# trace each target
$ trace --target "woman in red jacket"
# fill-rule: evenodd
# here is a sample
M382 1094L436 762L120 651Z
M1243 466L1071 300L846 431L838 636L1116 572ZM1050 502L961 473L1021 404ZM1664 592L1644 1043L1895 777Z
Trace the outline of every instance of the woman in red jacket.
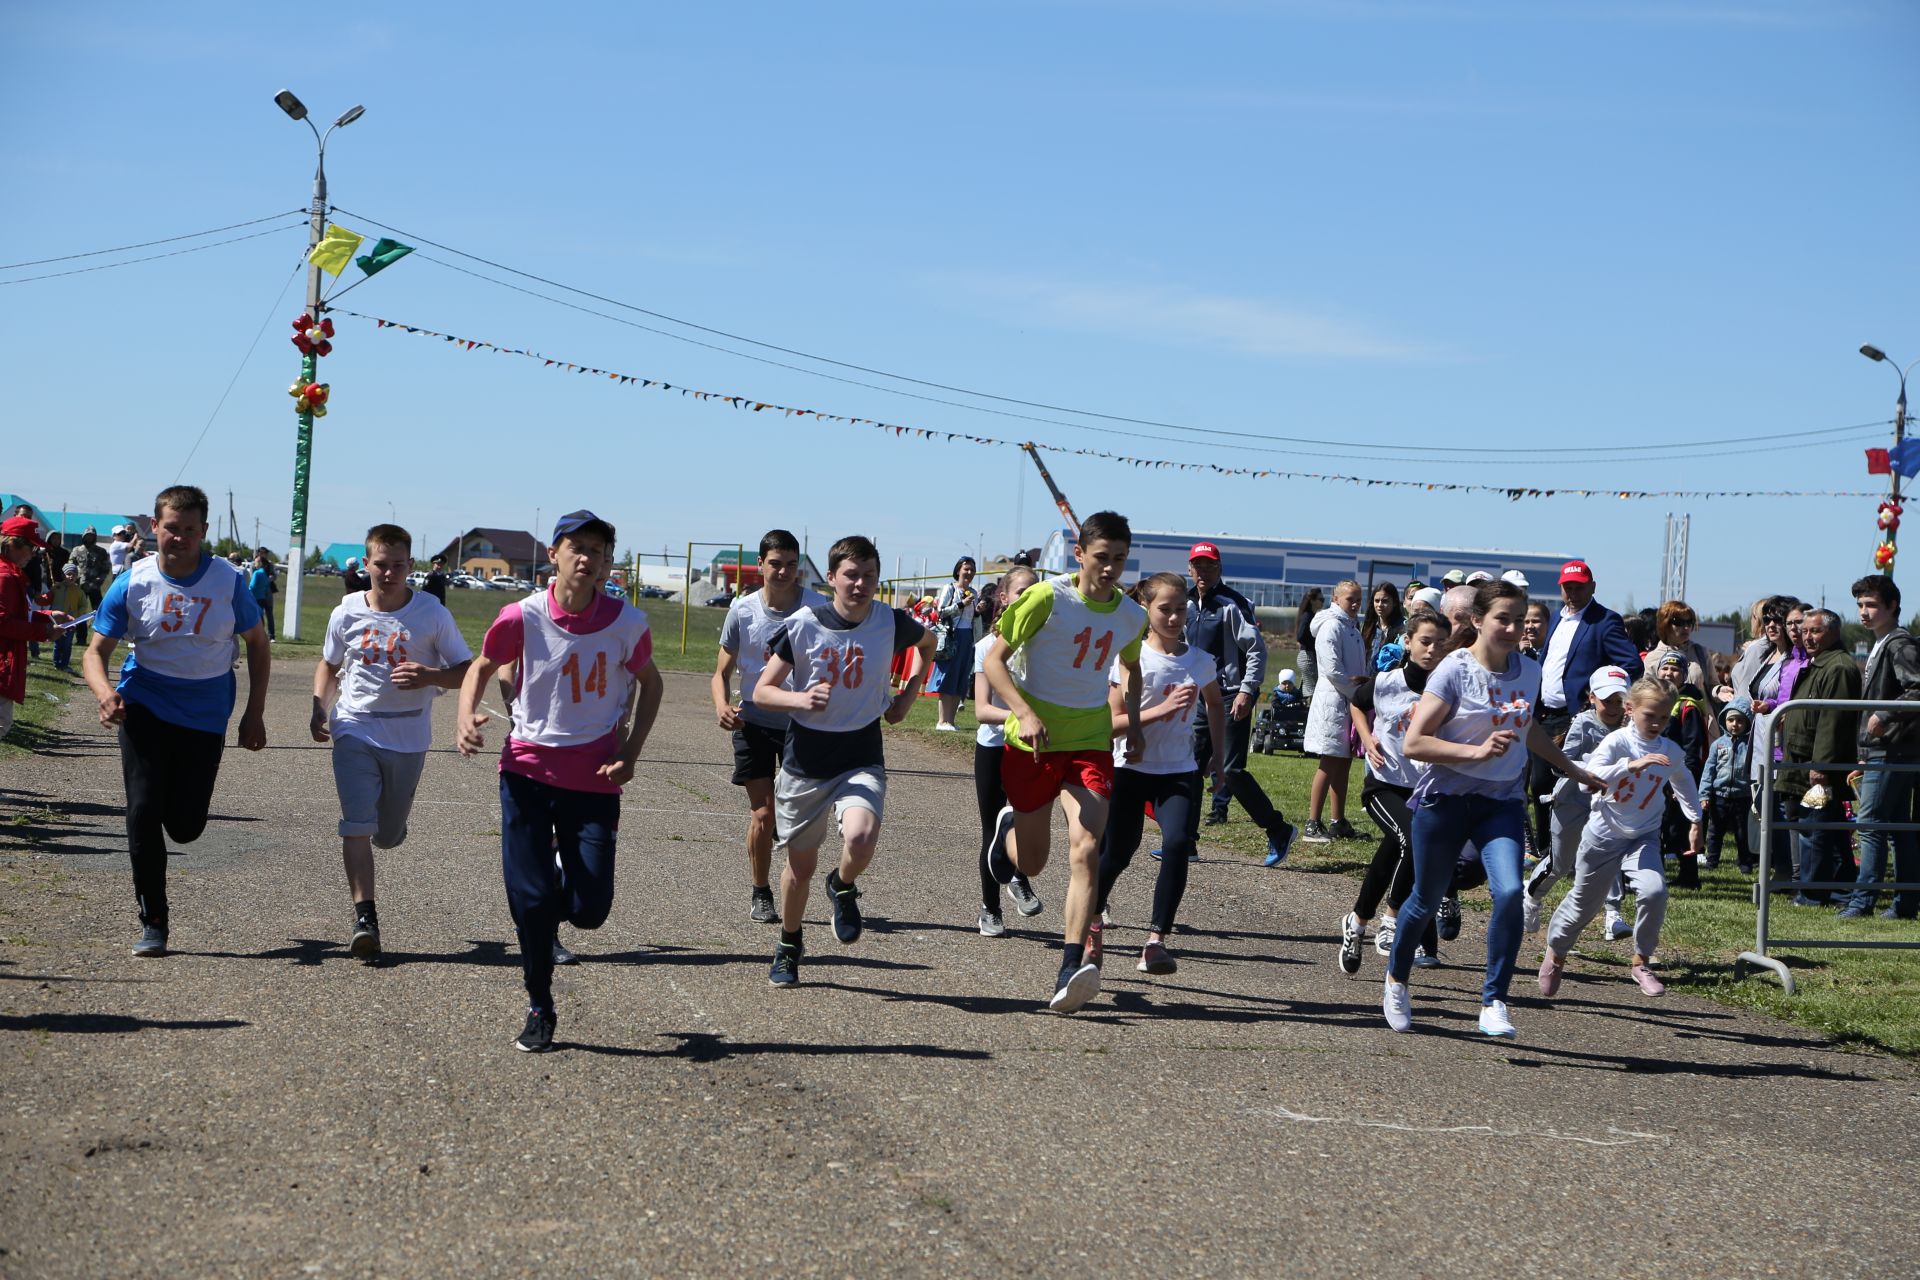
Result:
M67 619L49 611L34 612L22 566L45 544L39 535L37 522L30 516L17 516L0 523L0 739L11 730L16 705L24 702L28 643L52 640L54 622Z

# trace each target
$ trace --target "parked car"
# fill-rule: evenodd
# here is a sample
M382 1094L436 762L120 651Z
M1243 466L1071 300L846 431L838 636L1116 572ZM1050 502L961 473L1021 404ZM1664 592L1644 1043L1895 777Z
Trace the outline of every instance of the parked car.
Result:
M484 581L469 574L462 572L450 576L449 582L452 587L473 590L482 590L487 589L487 585Z
M311 576L333 577L340 576L341 570L330 562L323 562L309 570Z
M705 602L706 606L724 608L729 607L735 598L731 592L724 592L710 598Z
M414 571L408 575L406 581L408 586L416 589L423 589L428 575L423 571Z
M526 592L532 590L531 585L524 580L508 575L500 575L489 580L488 584L491 589L500 590Z
M670 599L674 593L668 589L658 586L642 584L637 591L637 597L644 599Z
M617 599L626 599L626 593L622 585L610 580L604 586L605 593Z

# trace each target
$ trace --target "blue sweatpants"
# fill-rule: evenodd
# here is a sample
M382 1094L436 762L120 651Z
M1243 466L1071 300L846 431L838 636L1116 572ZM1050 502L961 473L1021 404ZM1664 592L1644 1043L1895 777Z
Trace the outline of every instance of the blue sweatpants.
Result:
M508 903L516 929L530 1007L552 1013L552 951L561 919L581 929L596 929L608 918L614 895L615 846L620 796L559 788L519 774L501 772L502 866Z
M1493 903L1487 934L1486 974L1482 992L1483 1005L1506 999L1522 939L1521 858L1527 807L1522 799L1502 800L1473 795L1429 794L1414 810L1412 834L1414 873L1413 892L1398 914L1398 924L1388 970L1395 980L1404 984L1411 972L1414 950L1453 880L1460 851L1469 841L1478 847Z

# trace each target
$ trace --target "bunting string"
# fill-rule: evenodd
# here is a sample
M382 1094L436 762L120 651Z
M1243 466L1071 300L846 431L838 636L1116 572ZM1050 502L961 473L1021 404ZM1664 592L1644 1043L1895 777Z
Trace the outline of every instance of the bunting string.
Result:
M372 322L376 328L424 337L467 352L484 351L536 361L548 369L608 380L618 385L648 389L745 411L867 428L902 438L1017 449L1031 448L1055 454L1091 458L1147 470L1173 471L1252 479L1309 480L1365 487L1498 495L1511 500L1561 498L1665 499L1836 498L1878 498L1879 491L1819 490L1715 490L1683 489L1551 488L1467 482L1410 480L1270 468L1232 466L1208 462L1141 457L1092 448L1008 439L967 432L921 427L771 402L748 395L690 387L654 377L616 371L475 338L470 338L340 308L329 308L335 314Z

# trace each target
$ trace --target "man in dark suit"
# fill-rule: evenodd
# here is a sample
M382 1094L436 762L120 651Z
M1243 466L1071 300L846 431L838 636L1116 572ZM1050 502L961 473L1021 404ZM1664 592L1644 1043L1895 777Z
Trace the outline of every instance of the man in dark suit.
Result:
M1558 577L1563 606L1550 620L1543 654L1540 704L1535 719L1557 742L1583 706L1592 672L1603 666L1619 666L1635 681L1644 674L1644 664L1619 615L1595 601L1595 581L1589 564L1575 559L1565 564ZM1549 810L1536 799L1551 788L1553 771L1535 757L1529 771L1529 795L1535 798L1535 848L1543 851L1549 846Z

